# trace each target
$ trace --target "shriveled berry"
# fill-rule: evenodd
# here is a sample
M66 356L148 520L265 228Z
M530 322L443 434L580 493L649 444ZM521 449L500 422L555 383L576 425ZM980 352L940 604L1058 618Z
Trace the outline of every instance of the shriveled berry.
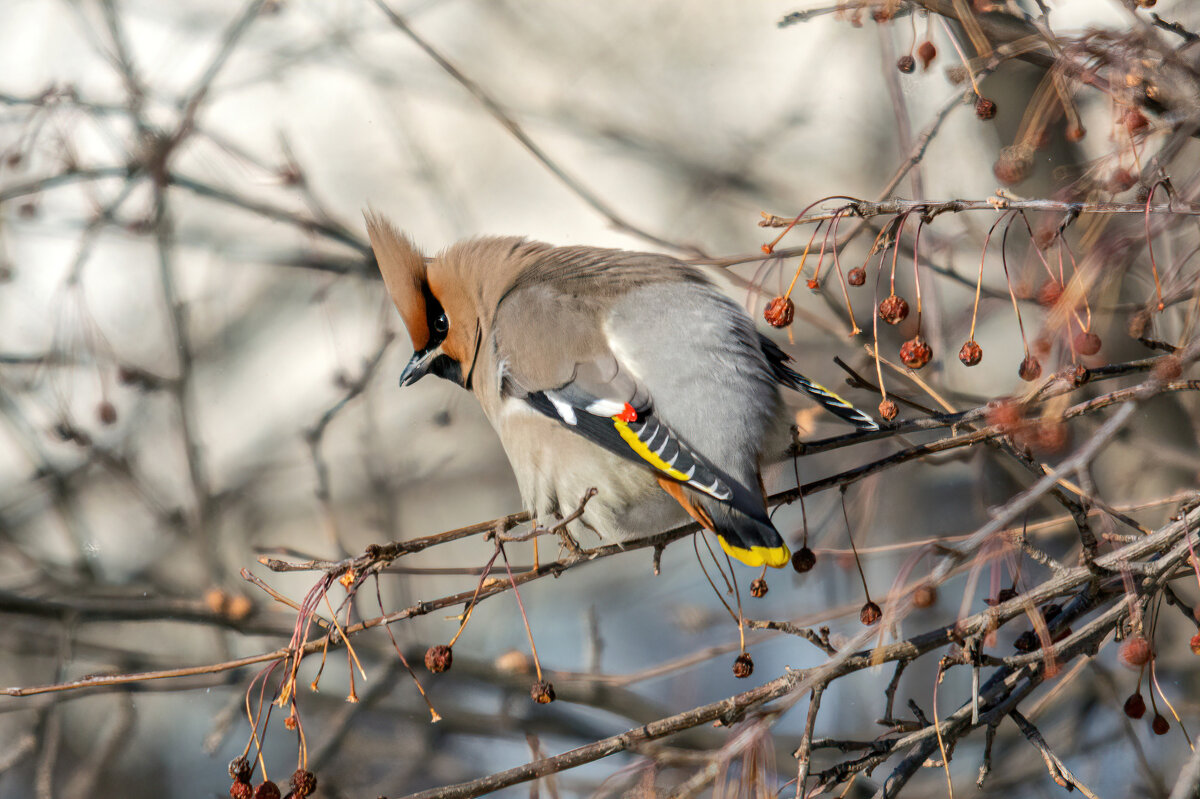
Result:
M98 420L104 425L109 426L113 424L117 421L118 415L116 408L111 402L104 400L97 407L96 411Z
M281 799L281 792L277 785L273 782L268 780L260 784L255 790L253 795L253 799Z
M893 293L880 302L878 311L880 319L892 325L898 324L908 317L909 310L909 306L906 300Z
M248 782L252 773L252 769L248 759L244 756L238 756L231 760L228 766L228 774L234 780L240 782Z
M447 671L451 668L453 659L451 647L446 645L435 645L428 648L425 654L424 660L426 668L431 672L436 674Z
M1064 289L1063 285L1056 280L1047 280L1037 289L1036 300L1041 307L1052 307L1058 302L1062 295Z
M882 612L879 606L873 601L869 601L864 604L860 610L860 622L866 626L872 626L879 622L882 616Z
M306 797L314 793L317 787L317 780L313 772L302 769L297 769L290 778L290 785L294 794L299 797Z
M937 590L935 586L928 584L922 584L915 589L913 593L913 605L918 608L928 608L934 605L937 600Z
M1076 143L1082 140L1086 135L1086 129L1079 125L1069 125L1065 132L1065 137L1069 142Z
M778 296L770 300L764 312L764 317L769 324L775 327L786 327L792 323L794 316L794 304L790 297Z
M1125 665L1134 669L1139 669L1152 659L1152 648L1149 641L1143 635L1132 635L1122 643L1118 655L1120 661Z
M878 409L880 417L887 421L892 421L898 416L898 407L896 403L889 399L885 399L880 402Z
M904 55L899 58L897 62L897 69L901 72L907 74L912 73L915 68L915 58L910 55Z
M865 270L861 267L853 267L847 274L847 281L851 286L858 287L865 284L866 276Z
M1170 729L1170 725L1166 718L1161 713L1157 713L1152 721L1151 729L1158 736L1166 735Z
M532 685L530 693L532 699L539 704L546 704L554 701L556 697L552 684L547 681L537 681Z
M975 114L978 119L983 120L991 120L996 116L997 110L996 103L992 100L983 96L979 96L976 101L975 106Z
M1081 355L1088 356L1094 355L1099 352L1102 343L1100 337L1092 331L1082 331L1074 336L1074 347Z
M254 795L254 788L249 782L235 781L230 785L229 794L231 799L253 799Z
M1033 167L1032 153L1027 148L1017 147L1005 147L1001 151L993 168L994 176L1004 184L1009 186L1017 184L1027 178Z
M1019 367L1018 374L1021 379L1028 382L1034 381L1040 377L1042 370L1040 361L1033 355L1029 354L1024 358Z
M814 568L816 561L815 553L808 547L804 545L792 555L791 564L794 570L798 573L806 573Z
M982 347L973 339L964 343L958 355L960 362L969 367L977 365L982 360Z
M1127 717L1134 719L1139 719L1143 717L1146 711L1146 704L1140 692L1129 695L1125 701L1123 707L1123 711Z
M808 289L815 291L819 290L820 286L819 280L815 278L809 278L806 284Z
M768 593L769 587L766 580L760 576L751 582L750 589L751 596L755 598L760 598L764 596Z
M748 652L742 652L735 660L732 669L735 676L740 679L748 678L753 672L754 665L753 660Z
M937 50L931 41L927 40L921 43L917 49L917 55L921 62L923 69L927 69L932 61L934 60L937 54Z
M932 355L932 349L922 336L918 335L903 343L900 349L900 360L911 369L921 369L930 362Z

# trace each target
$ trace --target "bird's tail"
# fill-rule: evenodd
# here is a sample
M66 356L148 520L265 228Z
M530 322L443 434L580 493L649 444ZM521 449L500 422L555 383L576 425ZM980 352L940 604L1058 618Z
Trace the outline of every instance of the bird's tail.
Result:
M880 426L873 418L856 408L850 403L827 388L811 380L793 369L789 365L790 357L772 341L765 337L761 337L761 346L774 375L779 382L795 390L800 391L808 395L824 408L861 430L868 431L880 430Z
M764 511L751 515L732 505L686 489L684 485L660 475L658 482L701 526L717 535L722 548L728 555L749 566L758 567L765 565L778 568L789 563L790 551Z

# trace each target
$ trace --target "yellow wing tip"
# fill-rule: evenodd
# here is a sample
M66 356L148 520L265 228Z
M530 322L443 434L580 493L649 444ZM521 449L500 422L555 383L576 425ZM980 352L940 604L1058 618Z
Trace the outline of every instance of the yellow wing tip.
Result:
M719 543L724 551L731 557L751 567L760 567L764 565L776 568L782 568L790 562L790 551L785 544L778 547L753 546L749 548L738 547L727 542L724 537L718 536Z

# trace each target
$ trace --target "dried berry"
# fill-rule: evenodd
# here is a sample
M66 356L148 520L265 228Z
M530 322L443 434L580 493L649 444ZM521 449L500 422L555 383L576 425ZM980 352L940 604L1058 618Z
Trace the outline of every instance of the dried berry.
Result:
M749 652L742 652L735 660L732 669L736 678L743 679L749 677L753 672L754 664Z
M435 645L428 648L425 654L424 660L426 668L431 672L436 674L447 671L451 668L453 659L451 647L446 645Z
M769 324L775 327L785 327L793 322L794 314L794 304L790 297L776 296L769 302L764 312L764 317Z
M1152 721L1151 729L1158 736L1166 735L1170 729L1170 725L1166 718L1161 713L1157 713Z
M1108 191L1114 194L1118 194L1129 190L1137 183L1138 179L1137 175L1127 168L1121 168L1112 173L1106 182L1105 187Z
M982 348L975 340L971 339L964 343L958 355L960 362L969 367L977 365L982 360Z
M556 697L552 684L547 681L537 681L532 685L530 693L532 699L539 704L546 704L554 701Z
M750 589L751 596L755 598L760 598L764 596L768 593L769 587L766 580L760 576L751 582Z
M1011 433L1023 423L1024 419L1023 408L1017 403L1009 399L999 399L988 404L986 417L988 425L998 427L1003 433Z
M299 797L306 797L314 793L317 787L317 780L314 773L303 769L297 769L290 778L290 785L294 794Z
M915 58L910 55L904 55L899 58L897 62L897 69L901 72L907 74L912 73L915 68Z
M1052 307L1058 302L1062 295L1064 289L1063 285L1056 280L1047 280L1037 289L1036 300L1041 307Z
M1123 124L1130 133L1136 133L1144 129L1148 126L1148 121L1142 112L1136 108L1131 108L1125 111L1123 119Z
M1017 651L1024 652L1031 652L1040 649L1040 643L1038 637L1035 632L1030 629L1018 635L1014 642L1014 647Z
M248 783L252 772L251 765L245 756L239 756L231 760L228 766L228 774L235 781Z
M909 306L906 300L897 295L893 294L880 301L878 312L881 319L889 324L894 325L898 324L908 317L909 310Z
M1149 641L1143 636L1139 634L1128 637L1122 644L1118 653L1119 660L1128 667L1135 669L1139 669L1152 659L1152 648Z
M879 606L873 601L869 601L864 604L860 610L860 620L863 625L868 626L872 626L879 622L882 616L882 612Z
M106 400L100 403L97 407L97 418L103 425L110 426L116 422L118 417L117 411L114 405L110 402Z
M254 787L248 782L235 781L230 785L229 794L232 799L253 799L254 795Z
M1155 6L1158 0L1136 0L1137 5L1142 8L1151 8Z
M896 403L889 399L883 399L878 406L878 414L886 421L892 421L898 416L898 407Z
M983 120L991 120L996 116L997 110L996 103L992 100L983 96L979 96L976 101L975 106L975 114L978 119Z
M1068 430L1066 425L1060 422L1041 422L1032 428L1029 443L1033 448L1044 454L1051 454L1059 452L1065 448L1068 438Z
M1082 140L1086 135L1086 129L1079 124L1069 125L1064 135L1069 142L1076 143Z
M922 336L918 335L903 343L900 349L900 360L908 367L915 370L923 368L931 360L932 351L929 345Z
M931 41L925 40L917 47L917 56L921 61L923 69L927 69L932 61L934 60L937 54L937 50Z
M851 286L858 287L865 284L866 276L865 270L861 267L854 267L847 273L847 281Z
M1018 374L1021 379L1028 382L1034 381L1040 377L1042 370L1040 361L1033 355L1029 354L1024 358L1019 367Z
M253 799L281 799L281 794L277 785L273 782L268 780L260 784L255 790L253 795Z
M1082 331L1074 337L1073 343L1075 348L1081 355L1088 356L1094 355L1099 352L1102 343L1100 337L1092 331Z
M1123 711L1128 718L1139 719L1143 717L1146 711L1146 705L1140 691L1129 696L1125 701L1123 707Z
M937 589L933 585L927 584L922 584L915 589L913 593L913 605L918 608L928 608L934 605L937 600Z
M994 165L993 170L995 177L1007 186L1015 185L1027 178L1033 167L1033 160L1031 151L1027 148L1013 146L1002 149Z
M809 571L814 568L816 561L814 552L808 546L803 546L792 555L791 564L794 570L798 573L804 573Z
M815 278L809 278L806 284L808 289L815 291L819 290L820 286L819 280Z

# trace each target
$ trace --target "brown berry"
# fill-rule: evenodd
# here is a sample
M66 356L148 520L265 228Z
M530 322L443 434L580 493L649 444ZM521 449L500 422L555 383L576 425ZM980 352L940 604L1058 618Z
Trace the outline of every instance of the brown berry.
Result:
M1128 718L1139 719L1144 716L1146 709L1146 705L1142 696L1139 692L1131 695L1125 700L1123 707L1123 711Z
M1027 382L1033 381L1039 378L1042 372L1041 362L1033 355L1029 354L1024 358L1019 367L1018 374L1021 379Z
M1042 453L1050 454L1059 452L1066 447L1068 436L1068 430L1066 425L1060 421L1056 422L1042 422L1032 427L1030 445Z
M268 780L260 784L255 790L253 795L253 799L281 799L281 792L277 785L273 782Z
M248 783L252 772L251 765L245 756L239 756L231 760L228 766L228 774L235 781Z
M847 281L851 286L858 287L865 284L866 276L865 270L861 267L854 267L847 273Z
M921 60L923 69L927 69L932 61L934 60L937 54L937 50L931 41L925 40L917 47L917 57Z
M932 351L929 345L922 336L918 335L903 343L900 349L900 357L902 362L911 369L920 369L929 363L932 356Z
M532 685L530 693L532 699L539 704L546 704L554 701L556 697L552 684L547 681L537 681Z
M933 606L937 600L937 589L933 585L927 584L923 584L914 589L912 602L915 607L924 609Z
M235 781L230 785L229 794L232 799L253 799L254 793L254 788L249 782Z
M882 612L879 606L874 601L869 601L864 604L860 610L860 620L863 625L868 626L872 626L880 621L882 616Z
M1082 140L1086 135L1086 129L1079 125L1069 125L1065 132L1065 136L1068 141L1072 143L1076 143Z
M1009 399L1001 399L989 403L987 407L987 423L991 426L998 427L1002 432L1011 433L1023 423L1024 415L1022 407L1017 403Z
M794 304L790 297L778 296L770 300L764 312L764 317L769 324L775 327L786 327L792 323L794 316Z
M982 348L975 340L971 339L964 343L958 355L959 361L969 368L976 365L982 360Z
M732 668L735 676L740 679L748 678L753 672L754 664L749 652L742 652L735 660Z
M426 668L431 672L436 674L447 671L451 668L453 659L451 647L446 645L435 645L428 648L425 654L424 660Z
M116 423L118 416L115 406L110 402L106 400L99 403L96 411L98 420L105 426L110 426Z
M1139 669L1152 659L1152 649L1148 640L1140 634L1131 636L1122 643L1118 655L1120 661L1125 665L1134 669Z
M909 306L906 300L897 295L893 294L880 301L878 312L881 319L889 324L894 325L898 324L908 317L909 310Z
M1142 112L1136 108L1131 108L1125 111L1123 119L1123 124L1130 133L1136 133L1144 129L1148 126L1148 121Z
M897 62L897 69L901 72L907 74L912 73L915 68L915 58L910 55L904 55L899 58Z
M1142 8L1153 8L1156 4L1157 0L1136 0L1137 5Z
M1041 307L1052 307L1058 302L1062 295L1064 289L1063 285L1056 280L1047 280L1037 289L1036 300Z
M898 416L898 407L896 403L889 399L884 399L879 403L878 412L880 417L887 421L892 421Z
M975 114L978 119L983 120L991 120L996 116L997 110L996 103L992 100L983 96L979 96L976 101L975 106Z
M1177 355L1172 354L1161 357L1155 364L1151 371L1152 378L1161 382L1169 382L1178 379L1182 374L1182 363Z
M766 580L760 576L751 582L750 589L751 596L755 598L760 598L764 596L768 593L769 587Z
M1027 178L1033 167L1032 153L1027 148L1015 147L1006 147L1001 150L993 169L994 176L1004 184L1009 186L1017 184Z
M794 570L798 573L805 573L813 569L816 562L815 554L809 547L805 546L798 550L792 555L791 564Z
M314 793L317 787L317 780L314 773L303 769L297 769L290 778L290 785L294 794L298 797L306 797Z
M1089 331L1082 331L1075 335L1073 343L1075 348L1081 355L1090 356L1097 354L1101 347L1102 342L1099 336L1093 332Z
M1161 713L1157 713L1152 721L1151 729L1158 736L1166 735L1170 729L1170 725L1166 718Z

